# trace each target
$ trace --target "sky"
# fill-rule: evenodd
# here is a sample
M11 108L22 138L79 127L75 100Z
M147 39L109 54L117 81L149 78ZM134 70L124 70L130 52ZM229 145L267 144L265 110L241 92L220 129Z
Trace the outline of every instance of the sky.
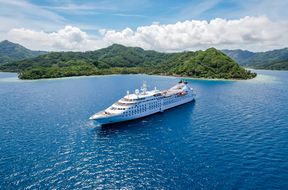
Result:
M0 40L7 40L17 43L34 50L57 51L85 51L103 48L115 43L166 52L206 49L210 47L221 49L243 49L253 51L265 51L288 47L288 0L282 0L166 0L61 0L0 0Z

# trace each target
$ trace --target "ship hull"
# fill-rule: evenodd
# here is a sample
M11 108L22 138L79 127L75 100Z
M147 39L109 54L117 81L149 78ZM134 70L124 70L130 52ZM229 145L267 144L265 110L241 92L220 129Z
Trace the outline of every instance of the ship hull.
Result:
M114 116L99 118L93 120L97 122L97 123L103 126L108 126L111 124L119 123L122 122L129 121L141 118L157 113L165 111L165 110L173 108L190 102L194 101L195 99L193 95L186 97L179 101L174 103L169 104L165 106L162 105L160 108L146 112L145 112L141 114L129 117L125 117L122 115L114 115Z

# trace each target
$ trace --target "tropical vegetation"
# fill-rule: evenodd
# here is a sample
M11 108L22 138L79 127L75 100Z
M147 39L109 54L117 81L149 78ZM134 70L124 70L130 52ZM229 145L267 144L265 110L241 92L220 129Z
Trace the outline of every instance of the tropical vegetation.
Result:
M277 70L288 70L288 48L284 48L282 49L275 50L264 52L258 52L256 53L245 50L223 50L223 52L232 58L241 65L247 67L258 69Z
M214 48L210 48L204 51L195 51L197 52L188 51L177 53L164 53L148 50L136 47L127 47L117 44L115 44L108 47L94 51L82 52L53 52L27 59L13 62L0 66L0 70L14 72L18 72L21 79L32 79L53 78L73 76L90 75L119 74L128 74L141 73L163 75L169 75L190 77L205 78L239 79L249 79L255 77L256 74L242 68L233 60L222 52Z
M5 41L0 42L0 65L1 65L14 61L22 60L24 59L36 57L36 56L47 53L48 52L40 51L33 51L26 48L18 44L13 43L7 40L3 40Z

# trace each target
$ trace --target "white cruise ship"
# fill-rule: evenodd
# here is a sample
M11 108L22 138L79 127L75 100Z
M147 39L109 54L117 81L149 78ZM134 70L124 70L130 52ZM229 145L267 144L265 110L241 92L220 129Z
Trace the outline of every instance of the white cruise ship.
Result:
M127 95L122 98L112 105L106 109L95 114L90 117L91 120L94 120L103 125L108 124L131 120L147 116L158 112L162 112L170 108L193 101L195 97L195 94L192 88L184 81L180 81L178 84L167 90L159 90L155 89L147 92L147 87L145 83L143 85L140 92L137 88L134 94L129 94L129 91L127 91Z

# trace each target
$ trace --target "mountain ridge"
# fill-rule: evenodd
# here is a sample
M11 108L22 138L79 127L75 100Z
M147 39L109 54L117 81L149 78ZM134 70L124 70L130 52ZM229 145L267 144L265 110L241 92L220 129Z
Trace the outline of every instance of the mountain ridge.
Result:
M175 53L166 53L143 49L138 47L128 47L114 43L113 45L99 50L83 52L52 52L32 58L17 61L0 66L0 70L5 71L13 71L19 73L19 78L24 79L56 78L61 77L89 75L118 74L143 73L150 74L169 75L202 78L242 79L247 79L255 77L256 75L242 68L234 61L229 57L220 51L214 48L210 48L204 51L187 51Z
M230 57L241 65L241 66L254 68L257 69L281 70L288 70L288 48L281 48L283 49L269 50L271 51L261 52L253 52L245 50L235 49L237 50L221 50Z
M1 65L14 61L35 57L39 55L47 53L48 52L42 51L36 51L30 50L19 44L11 42L7 40L4 40L0 42L0 65Z

